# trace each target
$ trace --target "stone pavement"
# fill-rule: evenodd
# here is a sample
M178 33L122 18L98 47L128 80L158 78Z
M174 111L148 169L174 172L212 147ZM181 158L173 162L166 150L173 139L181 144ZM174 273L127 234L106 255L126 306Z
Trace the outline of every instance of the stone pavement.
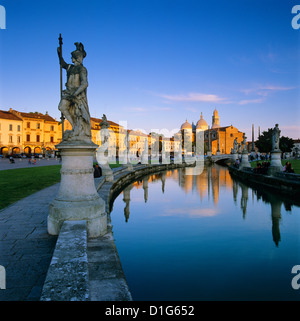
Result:
M29 164L28 161L29 159L14 158L15 162L15 163L12 164L10 163L8 158L2 158L4 159L0 159L0 170L4 170L22 168L26 168L43 166L58 165L60 164L59 159L52 158L48 159L36 159L36 165Z
M28 301L39 300L44 282L56 243L57 236L50 236L47 232L47 218L49 210L49 204L56 195L59 184L58 183L21 200L0 211L0 265L4 266L6 273L6 290L0 289L0 301Z

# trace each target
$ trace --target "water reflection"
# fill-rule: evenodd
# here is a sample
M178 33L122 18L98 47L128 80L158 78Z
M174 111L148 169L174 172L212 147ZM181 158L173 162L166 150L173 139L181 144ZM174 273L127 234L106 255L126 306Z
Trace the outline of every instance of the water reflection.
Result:
M149 175L145 176L142 180L137 181L126 187L123 191L123 202L125 203L124 212L125 222L128 223L130 216L130 194L133 188L138 189L142 188L144 191L144 202L147 203L149 196L149 184L154 183L161 183L161 192L165 193L167 187L166 179L169 179L178 183L178 184L185 194L198 194L200 199L199 209L186 209L185 213L190 214L190 216L213 216L219 212L211 208L202 208L201 203L205 200L212 201L215 207L218 205L221 188L232 191L233 201L235 205L240 211L243 219L246 219L248 202L249 202L249 189L252 196L252 203L262 200L265 204L270 204L270 208L272 225L272 238L277 248L282 238L280 234L281 210L283 203L286 211L291 211L294 205L300 206L295 200L290 200L281 195L275 194L271 191L263 189L259 186L251 186L244 182L232 178L227 168L216 165L205 167L201 173L195 176L195 168L186 168L161 172L157 174ZM166 211L165 216L183 212L179 209L170 209Z

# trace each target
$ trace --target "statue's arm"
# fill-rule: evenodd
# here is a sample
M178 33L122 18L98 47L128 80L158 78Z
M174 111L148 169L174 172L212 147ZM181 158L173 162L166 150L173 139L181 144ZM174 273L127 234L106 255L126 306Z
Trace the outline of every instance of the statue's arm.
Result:
M62 56L60 51L60 47L58 47L57 49L60 65L63 67L61 68L67 69L68 67L68 65L64 60Z
M88 86L87 76L87 72L86 68L83 67L82 70L81 69L79 76L80 74L80 85L74 94L76 96L83 92Z

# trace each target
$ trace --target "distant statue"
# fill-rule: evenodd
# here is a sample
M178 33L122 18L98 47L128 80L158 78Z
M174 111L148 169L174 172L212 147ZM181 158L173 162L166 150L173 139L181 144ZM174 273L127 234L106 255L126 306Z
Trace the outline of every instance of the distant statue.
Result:
M233 148L233 153L237 153L238 149L238 147L237 138L234 139Z
M243 145L243 151L247 151L247 138L244 132L243 135L243 143L242 141Z
M72 57L72 62L75 64L67 64L62 57L61 49L59 46L57 49L61 66L63 68L67 70L67 76L66 89L62 91L62 96L58 108L70 123L72 127L72 130L66 130L63 135L63 140L68 141L91 141L91 126L89 109L87 99L87 89L88 85L87 76L87 70L83 65L83 59L87 56L84 47L81 43L75 42L76 50L71 53Z
M276 124L274 129L272 131L272 150L279 150L280 133L281 131L279 129L278 124Z
M102 120L103 121L99 124L101 128L101 139L102 145L108 142L110 135L108 128L110 127L109 123L108 122L105 114L103 114ZM109 147L108 145L107 148Z

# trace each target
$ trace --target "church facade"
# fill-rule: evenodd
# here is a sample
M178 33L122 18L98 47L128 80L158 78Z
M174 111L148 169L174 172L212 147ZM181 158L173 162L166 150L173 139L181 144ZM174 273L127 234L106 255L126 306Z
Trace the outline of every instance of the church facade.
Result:
M193 144L194 144L196 140L196 136L200 131L204 133L204 151L206 155L210 151L212 155L216 155L217 153L224 154L230 154L232 149L235 138L236 138L239 145L243 140L243 132L239 131L237 128L232 125L226 126L221 126L218 111L215 109L212 116L212 125L209 127L201 112L200 121L199 119L195 126L194 123L190 124L186 119L186 122L181 125L181 131L190 138Z

